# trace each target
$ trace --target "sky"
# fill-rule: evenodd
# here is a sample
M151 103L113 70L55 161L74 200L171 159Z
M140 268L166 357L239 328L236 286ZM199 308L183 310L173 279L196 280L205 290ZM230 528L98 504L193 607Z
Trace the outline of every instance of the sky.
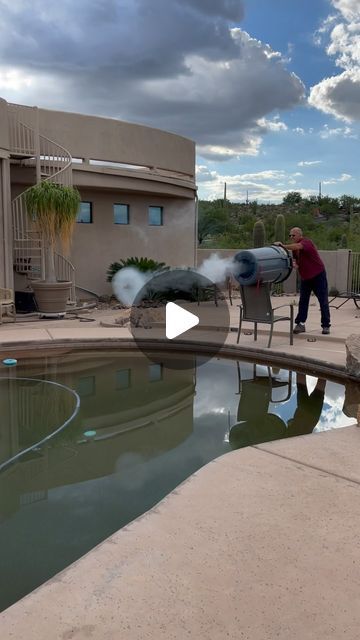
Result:
M214 199L223 197L225 182L229 201L281 202L288 191L299 191L304 197L318 193L320 181L322 194L335 197L344 194L360 196L360 177L358 157L360 130L360 0L75 0L0 0L0 96L11 102L122 119L170 131L193 139L196 143L197 182L199 198Z

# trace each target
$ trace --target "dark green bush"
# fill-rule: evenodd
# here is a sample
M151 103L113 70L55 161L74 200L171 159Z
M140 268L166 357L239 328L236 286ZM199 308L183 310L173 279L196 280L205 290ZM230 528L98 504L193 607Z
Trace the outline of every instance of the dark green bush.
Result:
M114 275L121 269L127 267L133 267L137 269L142 272L146 272L150 271L153 272L163 270L167 270L168 268L165 263L144 257L131 257L126 259L122 259L118 262L111 263L107 272L107 281L111 282Z

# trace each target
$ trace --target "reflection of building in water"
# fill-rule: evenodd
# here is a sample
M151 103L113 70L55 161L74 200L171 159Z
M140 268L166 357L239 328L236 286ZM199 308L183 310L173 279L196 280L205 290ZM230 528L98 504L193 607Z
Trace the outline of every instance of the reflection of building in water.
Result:
M293 417L287 424L277 415L270 413L270 406L272 402L281 403L289 401L292 391L292 374L288 372L289 377L287 381L280 380L273 373L271 367L267 367L267 375L257 374L256 364L254 365L253 378L243 381L239 377L239 401L237 417L237 423L230 430L229 438L231 445L237 448L289 437L311 433L319 421L323 405L326 381L319 378L313 391L309 395L306 383L306 375L296 373L296 395L297 407ZM284 387L286 391L285 397L281 400L274 397L275 388Z
M48 363L53 379L78 391L81 401L80 411L75 421L45 446L22 456L17 464L6 469L0 475L0 510L4 513L16 510L25 494L26 500L31 501L31 492L39 499L43 492L53 487L79 482L111 474L117 467L119 458L129 453L136 454L145 460L156 456L177 446L193 432L193 400L195 385L194 367L180 370L167 369L165 355L163 363L152 363L140 354L92 352L84 354L69 354ZM0 455L2 460L14 453L14 449L24 449L24 436L22 432L25 416L34 416L40 404L36 394L10 393L7 401L0 387L0 404L3 420L0 444ZM40 374L46 376L43 366L34 361L27 361L17 372L17 376L35 377ZM41 401L41 416L46 405L51 416L51 397L44 395ZM90 430L96 432L95 438L88 439L83 434Z

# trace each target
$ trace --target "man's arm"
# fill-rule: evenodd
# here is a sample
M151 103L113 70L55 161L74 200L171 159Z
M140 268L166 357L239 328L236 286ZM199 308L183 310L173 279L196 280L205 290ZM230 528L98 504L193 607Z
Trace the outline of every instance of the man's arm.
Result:
M279 246L287 250L293 251L302 250L303 248L303 246L301 242L295 243L285 244L281 242L278 241L273 243L274 245Z

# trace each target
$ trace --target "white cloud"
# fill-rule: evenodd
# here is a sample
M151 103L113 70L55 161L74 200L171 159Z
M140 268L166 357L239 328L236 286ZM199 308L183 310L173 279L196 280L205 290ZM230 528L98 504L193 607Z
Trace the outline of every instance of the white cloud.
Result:
M264 117L259 119L256 124L262 129L272 132L286 131L288 128L286 124L280 120L278 116L273 119L274 120L269 120Z
M297 127L292 129L293 132L298 134L303 135L305 134L305 130L301 127Z
M319 134L322 139L326 139L336 137L340 137L357 139L358 137L349 126L342 127L330 128L329 125L325 124Z
M293 186L297 183L296 178L302 175L299 172L289 173L283 170L271 170L233 175L227 175L208 170L205 165L201 165L201 180L199 181L199 197L210 200L222 197L224 188L224 182L226 182L227 188L227 196L232 202L245 201L247 194L250 200L257 200L260 202L281 202L286 194L293 189ZM312 189L297 188L303 197L314 195L318 192Z
M336 184L343 182L346 182L352 179L352 177L350 174L342 173L340 177L336 178L329 179L327 180L323 180L323 184L325 185L329 185Z
M319 37L318 42L322 40L323 34L327 34L328 42L326 50L329 56L333 57L337 66L343 70L337 75L324 79L310 90L309 102L313 107L330 114L347 122L351 122L355 120L360 120L360 4L358 0L332 0L332 4L338 13L334 16L330 16L324 23L317 33Z
M309 166L321 164L323 162L320 160L315 160L313 161L301 161L297 163L299 167L300 166Z

